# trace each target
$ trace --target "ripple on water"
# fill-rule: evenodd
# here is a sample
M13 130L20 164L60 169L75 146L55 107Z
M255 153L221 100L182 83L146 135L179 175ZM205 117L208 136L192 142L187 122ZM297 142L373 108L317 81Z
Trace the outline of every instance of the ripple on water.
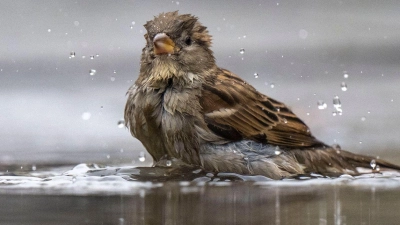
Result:
M140 194L144 190L148 190L161 187L167 182L178 182L182 192L186 193L200 191L199 186L212 186L217 187L230 186L235 183L243 183L243 182L263 188L268 187L284 187L288 186L293 187L318 186L349 186L368 189L372 187L385 189L400 188L400 173L395 171L384 171L381 173L368 173L357 176L346 175L342 175L338 177L331 177L313 173L309 175L300 176L293 178L288 178L281 180L273 180L267 177L258 175L253 176L230 173L217 173L219 174L206 173L196 168L151 167L134 167L130 166L114 167L106 167L93 164L79 164L69 170L60 173L60 168L55 167L42 169L18 175L11 173L0 174L0 193L20 193L22 192L36 194L87 195L109 195L120 194L131 195Z

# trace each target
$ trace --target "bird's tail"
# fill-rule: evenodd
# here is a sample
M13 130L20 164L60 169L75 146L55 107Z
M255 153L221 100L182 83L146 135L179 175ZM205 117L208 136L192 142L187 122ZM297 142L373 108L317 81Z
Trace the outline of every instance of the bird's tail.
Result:
M384 160L379 159L376 157L369 156L352 153L338 148L328 147L329 148L294 150L290 151L299 163L304 166L304 172L307 173L335 174L349 174L354 175L366 173L377 172L391 170L395 170L400 172L400 166L388 162Z
M375 172L378 172L382 170L388 170L386 169L392 170L396 170L400 171L400 166L375 157L357 154L342 150L340 150L340 154L344 159L345 160L353 166L357 168L361 168L372 169L374 173Z

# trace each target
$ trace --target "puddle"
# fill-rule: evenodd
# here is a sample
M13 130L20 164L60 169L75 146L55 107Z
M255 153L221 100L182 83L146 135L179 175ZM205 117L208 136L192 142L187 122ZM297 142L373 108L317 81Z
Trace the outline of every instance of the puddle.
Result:
M315 174L277 181L261 176L246 176L228 173L210 174L194 168L177 169L123 166L117 167L106 167L93 164L80 164L75 166L66 166L50 167L36 166L36 171L14 167L15 171L11 171L0 173L0 200L5 207L0 208L0 224L171 224L318 224L396 224L398 220L398 200L400 196L400 174L393 172L366 174L359 176L344 175L334 178Z

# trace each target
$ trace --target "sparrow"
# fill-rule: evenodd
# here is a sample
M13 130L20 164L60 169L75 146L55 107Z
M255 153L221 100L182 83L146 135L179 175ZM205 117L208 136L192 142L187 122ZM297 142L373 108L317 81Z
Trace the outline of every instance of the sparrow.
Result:
M180 14L176 11L159 14L144 25L147 31L145 35L146 45L142 50L139 77L127 93L127 101L124 114L125 124L133 136L139 139L154 160L154 166L192 165L214 173L223 172L251 175L263 175L273 179L278 179L311 173L328 174L359 174L359 168L370 168L377 170L387 168L399 170L400 166L395 165L373 157L356 154L327 145L313 136L308 126L284 104L261 93L237 75L228 70L217 67L211 48L212 39L206 27L201 24L195 16L188 14Z

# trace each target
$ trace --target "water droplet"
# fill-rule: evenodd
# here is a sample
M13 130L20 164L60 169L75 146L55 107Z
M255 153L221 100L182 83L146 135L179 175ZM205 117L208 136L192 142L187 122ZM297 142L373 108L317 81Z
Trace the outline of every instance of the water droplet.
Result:
M89 120L91 117L91 113L89 112L84 112L82 115L82 119L85 120Z
M254 73L254 77L257 78L259 77L258 73Z
M347 84L344 82L342 82L341 85L341 90L343 91L347 91Z
M245 53L245 49L243 48L240 49L240 54L244 54Z
M111 81L115 81L115 77L112 76L110 79Z
M177 5L181 4L177 1L176 4Z
M320 100L317 102L318 109L322 110L327 108L327 105L324 101Z
M350 75L346 72L344 72L343 76L346 80L349 76Z
M123 120L119 120L117 124L118 126L118 128L123 128L125 125L125 121Z
M94 76L96 74L96 70L95 69L91 69L89 72L90 77L91 76Z
M51 31L51 29L46 30L50 33Z
M286 118L284 118L283 121L286 125L288 122Z
M333 100L333 104L335 108L340 107L341 107L341 103L339 98L340 97L336 95Z
M74 21L74 25L76 26L79 26L80 22L79 24L79 21Z
M117 73L115 69L113 72L115 75Z
M145 154L142 150L139 154L139 157L138 158L140 162L144 162L145 160Z
M376 165L375 169L378 173L380 170L380 166L378 165Z
M108 158L106 159L110 159L110 155L105 156Z
M124 149L121 148L120 151L122 154L124 151Z
M36 165L32 165L32 171L36 171L37 167L36 169Z
M75 183L77 179L76 179L75 175L73 178L72 176L72 182Z
M366 117L361 117L361 121L365 121L366 119Z
M272 82L270 85L270 88L274 88L275 86L274 82L273 84Z
M82 56L82 59L85 59L86 57L87 56Z
M342 115L341 103L339 97L337 96L336 95L333 99L333 105L335 109L335 111L338 115Z
M94 57L96 56L92 55L91 54L90 59L94 59Z
M70 52L70 58L75 58L76 54L75 52Z
M135 21L132 21L131 24L134 25L135 25Z
M375 159L371 160L370 165L372 168L373 169L375 169L377 165L375 160L373 160Z
M308 116L311 114L308 112L305 114Z
M342 109L339 109L333 112L337 115L341 115L340 116L343 114Z
M96 53L96 57L99 57L101 55L97 54Z
M308 36L308 32L306 30L302 29L299 31L299 37L302 39L306 39Z
M275 152L275 155L280 155L281 153L281 151L279 150L275 150L274 154Z
M359 140L359 144L362 144L364 142L360 141Z
M172 165L172 161L171 160L167 160L166 162L166 166L170 167Z

